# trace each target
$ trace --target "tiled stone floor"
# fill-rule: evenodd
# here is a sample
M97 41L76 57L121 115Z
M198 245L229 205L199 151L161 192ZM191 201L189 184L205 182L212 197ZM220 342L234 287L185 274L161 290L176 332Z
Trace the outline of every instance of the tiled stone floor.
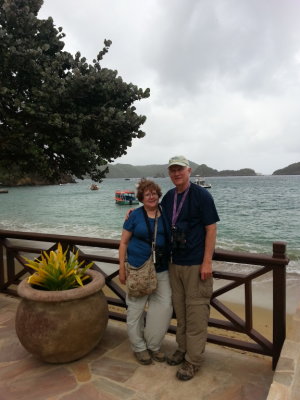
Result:
M169 366L165 363L154 363L149 366L143 366L137 363L130 349L125 325L114 321L110 321L105 334L98 347L81 360L66 364L46 364L29 355L19 342L14 330L14 317L19 300L0 294L0 400L127 400L230 400L266 400L273 375L271 367L271 359L266 359L244 354L217 346L208 344L202 367L195 378L187 382L178 381L175 376L177 368ZM163 344L163 349L168 352L172 352L176 347L174 336L167 335Z

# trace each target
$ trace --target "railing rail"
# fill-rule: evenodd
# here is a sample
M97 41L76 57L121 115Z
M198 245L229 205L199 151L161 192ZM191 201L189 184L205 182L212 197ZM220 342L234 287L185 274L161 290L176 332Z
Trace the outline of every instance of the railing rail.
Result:
M214 254L214 260L232 264L245 264L259 267L253 272L245 273L218 271L213 271L214 278L231 282L214 291L211 300L211 306L217 310L225 319L210 318L209 326L216 328L221 332L226 330L244 333L252 342L227 337L221 334L208 334L208 342L265 355L272 357L272 368L275 369L286 334L286 267L289 261L286 255L286 245L282 242L273 242L273 255L268 255L227 251L217 249ZM112 294L106 294L108 304L117 308L110 307L110 318L126 322L126 314L118 310L126 309L126 293L114 278L118 275L118 267L111 273L106 273L103 268L103 264L113 264L118 265L118 260L115 253L113 256L93 253L89 248L117 250L119 246L119 240L93 238L73 236L0 230L0 292L17 296L16 287L25 274L33 271L24 265L23 254L31 253L35 256L50 248L56 248L59 241L65 249L69 246L79 250L79 258L88 262L93 261L102 265L95 264L93 268L99 270L104 274L107 286ZM273 338L271 342L253 328L252 281L256 278L270 272L273 274ZM241 318L220 301L218 297L240 286L244 286L245 319ZM169 332L176 333L176 325L170 325ZM88 248L88 252L82 248Z

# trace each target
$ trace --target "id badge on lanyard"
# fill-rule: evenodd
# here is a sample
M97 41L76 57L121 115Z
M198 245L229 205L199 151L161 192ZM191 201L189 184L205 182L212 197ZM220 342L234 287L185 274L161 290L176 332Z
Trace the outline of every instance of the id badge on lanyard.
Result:
M182 198L177 209L177 197L178 195L176 189L175 190L174 198L173 203L172 223L172 230L175 229L176 229L176 224L177 220L182 208L188 194L190 187L190 183L188 187L183 194Z

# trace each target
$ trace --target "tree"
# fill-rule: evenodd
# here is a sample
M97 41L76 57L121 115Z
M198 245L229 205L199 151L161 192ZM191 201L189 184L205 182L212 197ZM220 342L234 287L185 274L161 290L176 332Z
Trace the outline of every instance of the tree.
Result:
M56 29L51 17L46 20L38 19L37 15L43 3L43 0L0 0L0 170L8 172L16 170L26 175L38 171L39 175L53 181L65 174L71 174L80 179L87 175L96 181L101 181L107 170L99 167L106 165L114 159L124 154L134 138L141 138L146 134L139 128L146 120L145 116L137 115L133 102L150 96L149 88L144 91L131 83L125 83L116 71L101 67L100 62L111 45L111 40L104 40L104 47L90 65L79 52L74 57L64 49L62 28Z

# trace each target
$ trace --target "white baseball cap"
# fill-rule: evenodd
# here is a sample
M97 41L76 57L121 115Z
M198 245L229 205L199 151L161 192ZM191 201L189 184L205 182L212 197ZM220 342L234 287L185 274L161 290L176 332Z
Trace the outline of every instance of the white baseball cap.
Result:
M169 161L168 167L172 166L173 165L178 165L180 166L189 167L189 161L183 156L173 156Z

